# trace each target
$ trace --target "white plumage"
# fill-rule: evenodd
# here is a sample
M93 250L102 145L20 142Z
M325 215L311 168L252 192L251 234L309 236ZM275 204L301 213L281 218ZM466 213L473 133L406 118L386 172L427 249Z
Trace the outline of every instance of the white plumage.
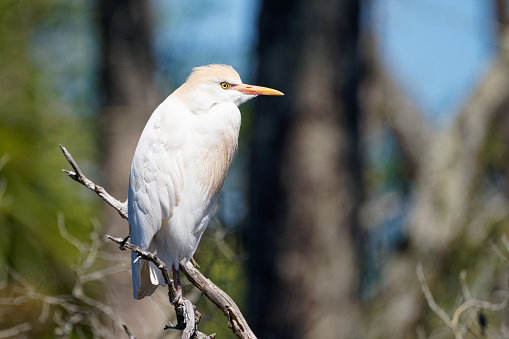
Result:
M240 77L232 67L224 65L211 65L195 68L185 83L166 99L154 112L146 124L137 146L131 167L128 196L128 212L131 240L133 244L156 253L168 267L172 267L177 292L181 293L178 272L179 263L183 258L190 260L197 248L202 235L213 213L227 171L236 151L241 120L240 112L237 106L258 95L282 95L281 92L267 88L242 84ZM143 260L135 261L136 256L133 252L132 257L133 294L136 300L152 294L160 283L164 286L164 280L159 270L153 264Z

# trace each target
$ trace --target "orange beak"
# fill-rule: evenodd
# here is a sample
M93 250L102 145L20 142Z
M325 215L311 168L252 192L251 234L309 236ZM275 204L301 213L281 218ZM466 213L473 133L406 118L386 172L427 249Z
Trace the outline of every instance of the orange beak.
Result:
M231 89L236 90L244 94L251 95L271 95L282 96L285 94L281 92L274 89L268 88L266 87L256 86L245 84L238 84L240 85L235 85L231 87Z

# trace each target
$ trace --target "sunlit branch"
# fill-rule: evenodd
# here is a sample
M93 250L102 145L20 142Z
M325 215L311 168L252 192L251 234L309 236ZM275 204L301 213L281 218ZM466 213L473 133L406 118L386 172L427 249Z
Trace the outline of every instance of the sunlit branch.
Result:
M232 330L238 338L256 338L236 304L227 294L214 284L189 262L180 262L180 269L187 277L190 282L203 292L203 294L215 304L218 308L222 310L228 320ZM214 338L215 334L208 336L195 330L195 324L196 322L195 318L199 313L195 314L194 307L190 301L185 299L181 300L176 300L176 292L169 275L166 265L158 258L156 254L142 249L128 242L127 239L117 238L107 235L109 239L119 244L121 249L124 247L129 249L137 254L139 258L153 262L161 271L169 290L169 294L170 302L174 305L177 315L178 322L176 326L168 326L165 328L174 328L184 330L182 338L189 338L193 337L202 338ZM128 220L127 204L119 201L108 194L104 188L95 184L84 175L71 155L64 146L60 145L64 155L74 170L74 172L63 170L66 173L74 180L92 190L117 211L124 219Z

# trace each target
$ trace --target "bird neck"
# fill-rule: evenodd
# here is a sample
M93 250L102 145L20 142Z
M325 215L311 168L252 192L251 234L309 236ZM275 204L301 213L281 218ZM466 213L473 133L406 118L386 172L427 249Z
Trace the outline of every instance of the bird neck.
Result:
M206 91L200 91L198 85L191 83L186 82L176 90L174 91L170 97L176 98L187 106L187 107L193 114L200 115L209 112L214 104L213 98L208 95Z

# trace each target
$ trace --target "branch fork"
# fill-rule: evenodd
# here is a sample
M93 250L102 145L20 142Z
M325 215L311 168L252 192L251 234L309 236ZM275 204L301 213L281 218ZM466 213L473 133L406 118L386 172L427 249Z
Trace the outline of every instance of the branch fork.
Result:
M137 254L138 259L148 260L154 263L161 271L168 288L169 301L174 306L177 317L177 324L174 326L170 324L170 326L166 325L164 329L174 329L183 330L182 338L215 338L215 334L208 336L196 330L196 324L200 321L201 314L197 311L195 306L189 300L178 297L167 267L158 257L156 253L152 253L128 242L130 235L125 238L118 238L106 235L107 238L118 244L121 250L129 249ZM243 316L235 302L223 291L208 279L190 262L185 262L184 260L180 262L179 268L186 276L190 282L203 292L204 295L223 311L235 335L240 338L256 338ZM92 190L117 211L122 218L128 220L127 202L123 203L108 194L104 188L96 184L85 176L71 155L64 146L59 145L65 157L74 171L63 170L70 178ZM127 331L130 338L135 337Z

